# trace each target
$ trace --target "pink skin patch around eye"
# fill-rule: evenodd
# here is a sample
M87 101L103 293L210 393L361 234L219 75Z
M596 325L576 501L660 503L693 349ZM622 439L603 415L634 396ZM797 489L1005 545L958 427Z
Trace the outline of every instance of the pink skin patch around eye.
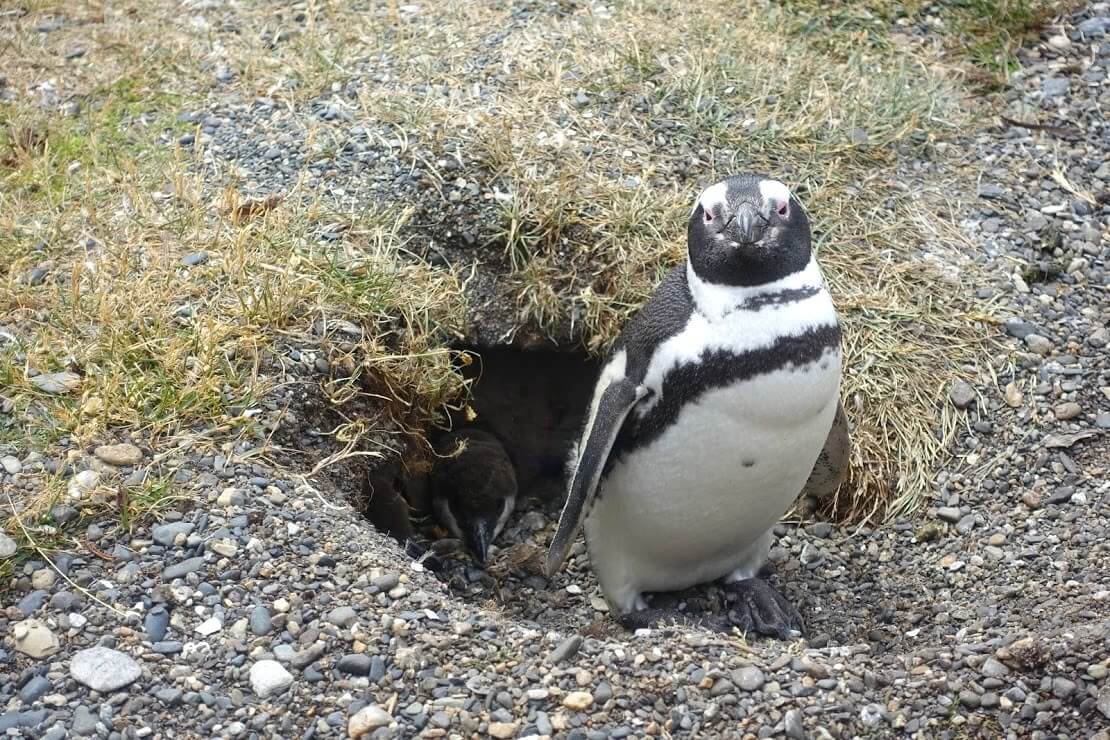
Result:
M788 203L784 202L777 205L777 211L778 215L785 218L789 212L789 207Z
M712 221L713 220L713 216L711 212L709 210L705 210L704 213L705 222L708 223Z

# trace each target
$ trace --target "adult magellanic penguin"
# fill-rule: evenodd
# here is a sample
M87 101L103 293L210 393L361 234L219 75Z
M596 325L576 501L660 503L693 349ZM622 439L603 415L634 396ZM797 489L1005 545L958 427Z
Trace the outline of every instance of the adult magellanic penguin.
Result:
M769 550L774 526L803 489L828 438L838 411L841 368L841 331L835 309L812 251L809 221L803 207L781 182L756 174L741 174L717 183L700 193L687 226L687 261L667 274L647 304L626 325L601 372L579 442L572 454L568 497L547 557L549 575L562 565L580 525L584 525L590 561L612 612L630 629L677 614L646 607L644 592L678 590L720 578L737 593L737 605L726 617L705 623L784 638L803 629L799 611L758 576Z

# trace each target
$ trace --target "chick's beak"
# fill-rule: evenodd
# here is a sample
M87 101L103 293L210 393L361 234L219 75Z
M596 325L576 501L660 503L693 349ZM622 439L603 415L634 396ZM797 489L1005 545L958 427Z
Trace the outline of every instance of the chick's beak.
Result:
M476 560L481 565L485 565L487 559L489 546L492 540L493 523L485 517L480 517L472 520L464 533L464 538L468 547Z

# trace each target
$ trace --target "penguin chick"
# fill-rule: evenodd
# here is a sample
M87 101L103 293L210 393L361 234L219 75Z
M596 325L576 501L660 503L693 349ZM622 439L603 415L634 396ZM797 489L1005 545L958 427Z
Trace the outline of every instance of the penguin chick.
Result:
M433 510L440 521L451 533L465 544L479 564L485 565L489 546L500 533L515 507L517 488L515 471L504 447L496 437L480 429L469 428L452 432L444 436L435 446L437 454L441 456L429 478L429 494Z

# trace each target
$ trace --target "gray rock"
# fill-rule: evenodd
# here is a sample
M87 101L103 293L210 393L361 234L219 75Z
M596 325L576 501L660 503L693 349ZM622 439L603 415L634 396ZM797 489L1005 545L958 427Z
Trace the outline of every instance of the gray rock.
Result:
M980 197L988 199L1001 199L1005 194L1003 188L995 184L989 184L985 183L980 186L979 193Z
M195 525L190 522L179 521L158 525L152 528L152 537L154 541L166 547L172 547L178 534L187 535L193 531Z
M163 572L163 580L170 581L174 579L199 570L204 566L204 557L193 557L167 567Z
M1075 692L1077 685L1074 681L1063 677L1056 677L1052 679L1052 694L1058 698L1065 699Z
M1050 354L1053 348L1053 343L1048 339L1036 333L1029 333L1024 337L1024 341L1027 347L1034 353L1044 356Z
M784 720L786 735L794 740L805 740L806 735L802 721L802 712L798 709L792 709L786 712Z
M297 652L292 655L289 660L290 664L298 668L303 668L322 657L326 649L322 642L317 642L305 649Z
M0 714L0 733L9 729L24 728L36 728L46 720L47 714L47 710L42 709L38 710L17 712L8 712Z
M250 618L249 625L252 633L258 636L263 636L269 634L272 629L272 623L271 616L268 609L264 606L258 605L252 611Z
M20 689L19 696L24 703L29 706L43 696L51 691L53 687L51 682L47 677L40 675L35 675Z
M18 548L17 544L11 537L0 531L0 559L4 559L12 557L17 552Z
M40 589L30 592L23 597L18 604L18 609L22 612L24 617L29 617L39 610L46 601L48 596L48 591Z
M157 653L166 655L180 653L183 649L183 643L175 640L169 641L161 641L153 643L152 650Z
M1035 333L1036 329L1033 325L1022 319L1016 317L1012 317L1005 320L1004 325L1006 332L1012 336L1019 339L1023 339L1030 334Z
M162 641L165 636L170 622L169 613L163 605L155 605L146 615L144 621L144 629L148 638L152 643Z
M261 660L252 665L249 674L249 680L253 691L258 697L263 698L282 692L292 685L294 678L281 664L273 660Z
M761 669L755 666L748 665L742 668L735 669L731 674L732 680L736 686L745 691L752 692L760 689L766 681L765 675Z
M96 726L99 721L99 717L95 714L86 706L80 704L75 711L72 720L72 728L74 733L79 736L88 736L96 734L97 730Z
M6 455L0 458L0 465L8 474L13 475L19 474L22 470L22 465L19 459L11 455Z
M1110 719L1110 685L1106 685L1100 691L1097 700L1097 709L1105 718Z
M937 511L937 517L944 521L951 523L957 523L961 518L961 512L959 508L955 507L940 507Z
M155 697L164 704L171 706L179 704L182 698L183 692L177 688L169 687L157 689L154 693Z
M548 662L554 665L562 662L574 656L578 651L582 643L582 637L579 635L573 635L567 638L548 655Z
M1004 664L992 657L988 657L980 667L981 673L985 676L995 678L999 678L1009 674L1010 669Z
M833 531L833 527L831 523L825 522L817 522L809 527L808 530L814 537L825 539L829 538Z
M1048 77L1043 80L1042 87L1043 95L1045 99L1051 99L1063 96L1068 93L1070 86L1070 80L1067 78L1056 78Z
M70 673L75 680L101 693L106 693L120 689L132 683L141 676L141 669L138 663L128 655L117 650L103 647L94 647L82 650L76 653L71 660Z
M50 513L54 522L60 525L65 525L77 519L80 513L74 507L63 504L57 504L51 508Z
M330 623L340 627L348 627L357 620L357 615L352 607L348 606L341 606L331 610L326 616L325 620Z
M603 704L613 697L613 691L611 685L605 681L598 682L598 684L593 693L594 702L599 705Z
M376 655L371 658L370 670L368 676L369 680L373 683L379 682L385 675L386 668L384 660L379 656Z
M181 260L183 265L188 266L198 266L206 263L209 259L209 254L205 251L196 251L185 255Z
M68 591L59 591L50 598L50 605L52 609L61 612L69 612L73 611L80 605L81 601L80 597Z
M383 592L387 592L396 587L400 583L398 574L384 574L371 580L371 585Z
M372 659L364 654L356 654L344 655L336 664L336 668L341 672L353 675L365 676L370 674Z
M965 381L958 379L952 383L949 392L949 397L954 406L960 409L967 409L976 402L976 394L974 388Z
M979 517L975 514L969 514L960 518L955 527L956 531L961 534L965 534L971 531L976 525Z
M1054 406L1053 410L1057 420L1069 420L1078 417L1082 412L1081 406L1075 402L1065 402Z

